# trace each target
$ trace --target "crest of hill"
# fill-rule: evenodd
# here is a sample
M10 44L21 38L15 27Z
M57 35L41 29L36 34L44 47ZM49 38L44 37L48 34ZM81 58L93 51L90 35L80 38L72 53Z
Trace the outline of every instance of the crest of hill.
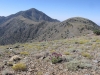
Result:
M93 33L94 30L99 29L100 29L100 25L99 27L97 24L90 20L85 18L79 17L72 17L74 18L70 18L64 21L57 24L52 25L54 26L48 28L41 36L40 34L40 37L35 39L34 42L36 39L41 40L50 40L63 39L70 38L83 35L89 34Z
M84 26L88 25L86 26L90 28L90 30L93 29L91 30L95 29L99 29L100 27L100 26L99 26L94 22L86 18L80 17L73 17L66 20L66 21L73 24L73 25L86 25ZM77 23L78 23L79 24L77 24Z

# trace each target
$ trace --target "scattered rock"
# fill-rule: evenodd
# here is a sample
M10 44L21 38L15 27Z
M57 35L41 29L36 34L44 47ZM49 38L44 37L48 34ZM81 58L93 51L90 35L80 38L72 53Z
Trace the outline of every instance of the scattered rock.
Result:
M13 62L8 61L7 64L7 66L13 66Z
M4 65L7 65L7 60L5 60L3 61Z
M91 60L95 63L98 63L98 60Z
M59 70L63 70L63 66L61 65L57 68L59 68Z
M100 52L98 48L100 44L96 42L92 44L92 42L92 41L89 42L85 44L76 44L73 42L75 40L71 39L73 40L72 42L69 40L67 40L71 42L66 42L66 40L65 39L63 44L62 40L55 45L55 41L54 44L51 40L51 42L46 42L48 46L48 48L42 48L46 50L41 50L37 51L36 47L37 47L37 44L39 44L42 42L38 43L34 44L30 44L28 48L28 45L25 45L24 48L20 45L19 49L18 47L14 48L16 46L10 46L14 49L11 51L4 48L6 50L3 50L0 46L0 48L4 51L0 52L0 75L100 75L100 62L99 58L100 56ZM13 66L19 63L24 63L26 65L26 69L24 70L16 70ZM60 58L59 62L57 58L57 60L53 59L58 62L56 63L58 64L53 64L51 59L49 58L52 57L52 53L56 53L56 55L60 57ZM93 56L93 59L89 59L82 56L81 53L85 51L89 53ZM24 51L28 51L31 53L27 56L20 56L20 54L16 54ZM70 52L70 55L65 55L65 52ZM95 50L91 50L92 46L93 45L94 48L95 46ZM22 66L17 66L17 68L21 67ZM74 45L71 44L73 43ZM57 44L57 49L56 47ZM81 40L80 38L79 40ZM35 48L35 44L36 46ZM88 44L89 43L91 44ZM29 48L30 47L32 48ZM35 50L36 49L36 52Z
M17 61L21 60L21 57L19 55L15 55L11 57L9 61Z

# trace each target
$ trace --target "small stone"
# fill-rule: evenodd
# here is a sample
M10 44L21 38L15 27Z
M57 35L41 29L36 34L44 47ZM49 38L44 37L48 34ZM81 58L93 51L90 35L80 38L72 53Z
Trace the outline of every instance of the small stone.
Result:
M58 68L59 68L60 71L61 69L62 71L63 67L61 64Z
M91 60L95 63L98 63L98 61L96 60Z
M15 55L11 57L9 61L17 61L21 60L21 57L19 55Z
M30 69L27 71L31 72L35 70L30 68L29 68Z

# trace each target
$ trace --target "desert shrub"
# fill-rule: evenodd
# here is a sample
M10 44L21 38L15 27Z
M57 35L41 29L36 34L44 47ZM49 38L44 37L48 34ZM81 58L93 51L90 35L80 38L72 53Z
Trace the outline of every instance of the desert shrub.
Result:
M53 55L50 56L50 60L51 60L53 64L60 63L62 61L62 57L61 59L62 55L55 52L51 54Z
M100 39L96 39L96 42L100 42Z
M12 66L12 68L13 70L18 71L25 71L27 69L25 64L23 63L18 63Z
M56 51L54 50L50 50L51 53L54 53Z
M43 75L42 71L38 71L37 74L38 75Z
M53 64L59 63L61 59L59 58L53 57L51 60Z
M69 61L71 62L67 63L67 67L69 71L78 71L80 69L91 69L92 67L92 65L87 63L82 62L78 60L72 60L74 61Z
M90 41L86 40L81 40L80 39L79 44L84 44Z
M84 52L82 52L81 55L90 59L92 59L92 55L91 57L90 53Z
M28 55L29 53L25 51L24 52L20 52L21 55Z
M71 71L77 71L78 69L78 65L80 64L79 61L70 61L67 65L68 70Z
M100 30L94 30L93 33L97 35L100 35Z
M70 55L70 53L68 52L63 53L66 55Z

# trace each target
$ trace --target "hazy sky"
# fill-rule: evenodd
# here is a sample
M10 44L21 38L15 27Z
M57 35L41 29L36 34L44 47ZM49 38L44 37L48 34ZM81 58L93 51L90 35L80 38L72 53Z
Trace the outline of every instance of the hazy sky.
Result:
M16 13L16 12L26 10L31 8L35 8L43 12L52 18L57 19L61 21L65 20L72 17L82 17L87 18L97 23L98 24L100 24L100 0L0 0L0 16L8 16L8 15Z

